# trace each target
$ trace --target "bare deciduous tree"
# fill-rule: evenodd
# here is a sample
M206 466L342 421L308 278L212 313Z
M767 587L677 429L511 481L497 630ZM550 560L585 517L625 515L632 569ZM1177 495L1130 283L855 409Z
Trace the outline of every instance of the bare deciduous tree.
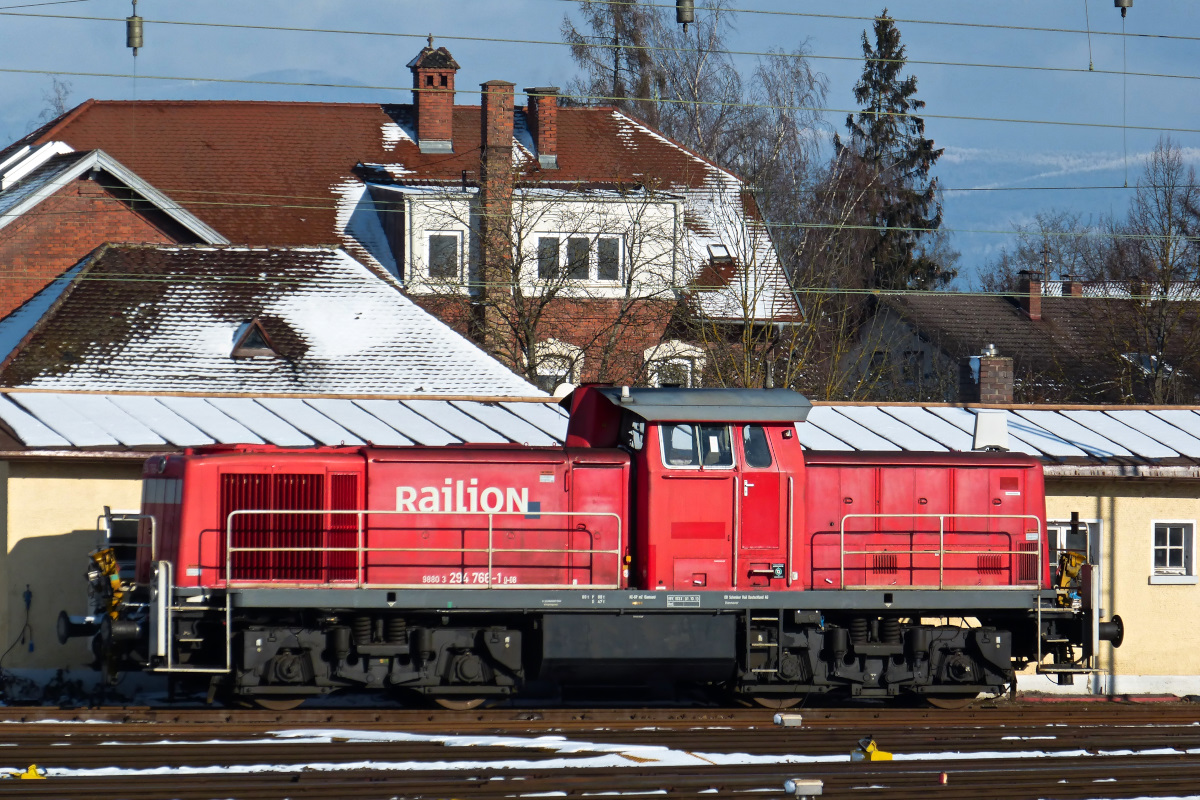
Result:
M469 274L440 264L431 249L429 259L415 253L407 283L409 291L447 318L469 319L472 337L513 370L550 391L559 382L576 382L582 378L634 384L645 380L643 350L658 340L653 327L661 329L673 306L681 199L648 184L572 185L541 183L519 176L512 198L509 228L495 231L493 246L504 251L504 258L492 258L486 275L479 269L480 206L474 193L449 188L427 196L413 224L418 231L449 227L467 231L470 239Z

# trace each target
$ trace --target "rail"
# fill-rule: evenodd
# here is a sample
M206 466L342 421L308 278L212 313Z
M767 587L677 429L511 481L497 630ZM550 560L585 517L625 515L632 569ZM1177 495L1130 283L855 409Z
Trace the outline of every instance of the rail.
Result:
M1006 589L1032 585L1036 587L1041 585L1042 572L1043 534L1041 520L1037 515L995 514L847 514L841 518L839 547L840 553L840 589L871 589L880 587L864 585L846 586L846 555L923 555L936 557L938 564L938 589ZM846 550L847 520L856 519L897 519L938 519L938 547L934 549L886 549ZM987 550L947 549L945 541L947 519L982 519L991 521L1005 519L1032 520L1036 527L1037 540L1035 550ZM947 585L945 581L945 558L947 554L960 555L1006 555L1018 557L1036 557L1035 577L1028 581L1021 581L1019 577L1011 584L985 586L971 585ZM911 584L886 587L890 589L923 589L929 586ZM851 531L850 534L905 533L902 531L889 532L873 531Z
M246 552L331 553L355 553L355 577L353 583L347 580L329 581L293 581L296 586L335 585L339 588L431 588L427 583L401 583L371 584L366 579L366 555L380 553L433 553L444 552L465 555L469 553L487 553L487 581L454 584L456 589L544 589L559 588L582 589L619 589L623 567L623 537L621 517L617 513L584 511L562 512L520 510L491 512L368 510L319 510L244 509L230 512L226 521L225 574L227 586L261 585L264 580L239 580L234 577L234 553ZM233 545L235 518L240 516L290 515L354 516L356 520L356 547L238 547ZM495 518L509 516L532 517L608 517L616 521L616 547L612 549L542 548L495 548ZM432 548L428 547L367 547L365 541L365 516L408 516L487 517L487 547ZM564 584L497 583L494 570L496 553L509 554L517 553L574 556L613 556L616 562L614 583ZM270 586L290 585L288 581L270 579Z

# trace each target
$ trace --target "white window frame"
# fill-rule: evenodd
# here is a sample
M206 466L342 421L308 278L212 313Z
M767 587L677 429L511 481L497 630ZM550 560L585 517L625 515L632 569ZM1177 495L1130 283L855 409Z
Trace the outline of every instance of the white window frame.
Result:
M462 230L453 229L449 230L424 230L424 253L425 257L424 270L424 280L431 282L438 282L461 283L464 279L464 269L466 265L465 236ZM455 277L432 277L432 236L449 236L457 239L457 254L458 272Z
M1200 581L1196 574L1195 551L1196 520L1171 520L1157 519L1150 522L1150 571L1149 584L1154 585L1197 585ZM1183 572L1160 572L1159 569L1177 569L1175 568L1157 568L1154 563L1154 555L1157 548L1155 544L1155 534L1159 526L1181 526L1185 527L1184 544L1184 563Z
M1096 518L1078 520L1080 526L1086 528L1089 532L1087 539L1089 551L1086 555L1089 563L1098 564L1100 559L1100 550L1103 532L1103 520ZM1059 553L1063 552L1066 535L1070 528L1071 523L1070 519L1047 519L1047 529L1050 548L1052 552ZM1091 532L1091 526L1095 526L1095 533Z
M661 385L660 368L667 365L679 365L687 368L689 376L688 388L696 388L702 384L700 378L706 365L706 354L702 348L676 339L672 339L644 350L643 355L647 368L647 374L649 385L658 389Z
M554 338L550 338L535 344L534 349L535 360L539 370L538 374L541 378L540 366L548 362L566 363L567 383L578 385L582 372L584 357L582 348ZM550 391L552 392L558 387L552 387Z
M589 284L610 287L623 287L626 275L627 249L625 238L622 234L595 232L597 233L550 231L536 231L533 235L532 273L536 282L548 282L557 280L572 281L585 281ZM568 243L569 239L587 239L589 243L589 256L588 275L586 279L569 277L566 272L569 268ZM602 279L598 278L599 268L599 243L601 239L611 239L617 241L618 251L618 274L616 279ZM542 238L555 238L559 239L558 268L559 272L557 277L541 277L540 242Z

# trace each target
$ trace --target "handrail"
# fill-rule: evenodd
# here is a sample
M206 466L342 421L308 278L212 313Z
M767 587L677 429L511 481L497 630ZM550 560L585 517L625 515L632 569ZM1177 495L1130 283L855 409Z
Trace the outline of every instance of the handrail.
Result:
M456 553L488 553L487 583L471 583L455 584L456 589L529 588L552 588L525 584L495 584L493 566L496 549L494 545L495 517L536 515L540 517L610 517L616 520L617 541L615 549L525 548L503 548L502 553L542 553L572 555L610 555L616 558L616 584L553 584L557 588L588 589L620 589L623 548L622 519L618 513L593 511L532 511L526 510L486 512L316 509L311 510L268 509L240 509L229 513L226 525L225 577L227 586L255 584L263 581L238 581L233 576L233 554L239 552L356 552L356 574L354 586L358 588L371 587L365 580L366 565L364 559L368 553L400 552L423 553L449 552ZM357 542L355 547L233 547L234 519L238 516L291 515L355 515L357 519ZM366 547L364 518L369 515L418 516L487 517L488 543L487 548ZM386 584L388 588L429 588L429 584ZM271 585L285 585L287 581L272 580ZM312 581L296 581L298 585L311 586ZM345 586L347 582L335 582L339 586ZM332 583L326 579L323 584Z
M1042 550L1044 538L1040 516L1028 514L967 514L881 513L877 514L847 514L842 517L840 527L839 552L840 562L840 589L853 588L846 585L846 555L917 554L932 555L938 558L938 589L950 588L945 585L945 558L946 554L984 555L1037 556L1036 576L1033 581L1034 585L1040 587L1042 582ZM846 546L846 524L848 519L938 519L938 549L907 550L879 549L847 551ZM947 519L974 519L997 520L1005 519L1032 520L1036 526L1037 546L1034 551L1014 550L947 550L945 543L945 523ZM917 531L853 531L854 534L903 533L913 534ZM1018 581L1003 586L1016 588L1025 584ZM905 588L903 585L889 588ZM923 588L918 585L909 588Z

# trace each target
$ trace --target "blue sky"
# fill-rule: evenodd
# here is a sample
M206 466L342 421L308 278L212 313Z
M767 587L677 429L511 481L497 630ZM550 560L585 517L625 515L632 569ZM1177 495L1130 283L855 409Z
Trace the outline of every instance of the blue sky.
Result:
M1127 77L1125 119L1142 130L934 118L939 115L1122 125L1122 75L1123 57L1130 72L1200 76L1200 4L1194 0L1136 0L1125 21L1126 32L1153 36L1120 38L1121 19L1111 0L1013 0L970 4L955 0L908 0L887 6L898 22L910 60L1067 69L1063 71L910 64L928 113L926 131L946 152L935 170L946 190L945 226L953 228L967 278L1011 239L1005 233L1043 209L1060 208L1095 215L1123 211L1131 192L1122 185L1135 182L1143 159L1167 127L1190 163L1200 167L1200 109L1200 79ZM266 99L409 102L407 62L431 32L462 64L456 85L466 91L496 77L527 85L565 85L575 71L565 46L451 38L460 37L558 42L561 20L578 5L566 0L142 0L137 12L147 19L389 32L408 36L362 36L146 24L145 45L135 64L140 75L307 81L398 88L394 89L325 89L70 76L72 104L87 98ZM121 22L0 15L0 69L34 71L30 74L0 73L0 140L14 140L35 124L53 71L131 73L134 67ZM829 82L826 121L831 132L854 106L851 89L862 68L859 37L868 21L741 12L729 45L736 50L792 49L805 41ZM852 0L833 3L804 0L734 0L736 8L869 17L882 9L882 3ZM6 13L123 17L131 12L128 0L85 0L10 10ZM1082 30L1090 24L1093 35L1037 31L921 24L915 20ZM39 0L0 0L2 7Z

